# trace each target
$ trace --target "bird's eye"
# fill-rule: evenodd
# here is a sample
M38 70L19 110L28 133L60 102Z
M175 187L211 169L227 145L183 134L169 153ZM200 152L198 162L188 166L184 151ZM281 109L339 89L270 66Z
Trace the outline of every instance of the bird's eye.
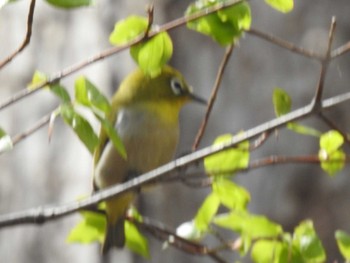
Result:
M171 88L174 94L176 95L180 95L184 92L182 84L179 79L175 78L171 79Z

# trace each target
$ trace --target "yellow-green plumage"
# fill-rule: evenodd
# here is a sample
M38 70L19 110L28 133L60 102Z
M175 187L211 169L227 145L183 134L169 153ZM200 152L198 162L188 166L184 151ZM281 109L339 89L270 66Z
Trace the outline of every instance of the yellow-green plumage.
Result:
M196 99L180 73L169 66L165 66L160 75L154 78L147 76L139 69L130 74L122 83L112 99L112 110L109 118L117 130L126 150L127 158L123 159L108 139L105 133L101 131L101 143L94 155L94 184L97 189L103 189L107 187L125 182L132 177L149 171L171 160L175 151L178 140L179 132L178 116L182 106L191 99ZM107 231L102 253L107 252L111 246L122 247L125 241L124 224L124 218L126 210L135 197L136 193L130 192L106 202L107 224Z

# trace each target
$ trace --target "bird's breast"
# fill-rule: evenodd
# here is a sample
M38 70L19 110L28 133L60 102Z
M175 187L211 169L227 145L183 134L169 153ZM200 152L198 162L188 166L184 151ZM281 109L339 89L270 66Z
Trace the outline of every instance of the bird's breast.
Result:
M175 152L179 133L178 121L170 121L158 116L156 112L150 112L146 110L137 108L135 109L123 108L118 111L115 127L123 142L126 149L128 166L132 169L143 173L153 169L171 160Z

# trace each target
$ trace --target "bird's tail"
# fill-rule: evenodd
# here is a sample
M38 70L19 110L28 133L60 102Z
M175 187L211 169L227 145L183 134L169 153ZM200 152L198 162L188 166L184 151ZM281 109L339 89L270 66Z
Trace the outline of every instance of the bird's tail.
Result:
M119 218L117 222L114 224L107 224L106 234L105 235L105 239L102 248L102 254L104 254L104 255L113 247L121 248L124 247L125 242L125 238L124 221L125 221L124 216L123 218Z

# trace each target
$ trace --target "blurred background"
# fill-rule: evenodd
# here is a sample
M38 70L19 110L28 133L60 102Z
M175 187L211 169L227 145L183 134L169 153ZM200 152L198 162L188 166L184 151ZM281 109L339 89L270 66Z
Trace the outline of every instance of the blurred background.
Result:
M234 51L229 63L217 101L200 147L209 146L218 135L246 130L273 118L272 93L275 87L282 87L292 96L294 109L309 103L314 93L318 81L320 66L317 62L282 49L253 36L246 34ZM132 14L144 15L148 1L124 0L98 0L94 6L72 10L57 9L42 1L38 0L34 16L33 33L30 45L8 65L0 71L0 103L28 85L35 69L51 74L89 57L109 47L108 38L115 22ZM265 215L282 224L286 230L292 231L300 221L308 218L312 219L327 251L329 263L341 259L337 251L334 235L336 229L350 230L349 188L350 182L348 167L334 178L328 177L317 165L303 164L288 164L259 169L237 175L236 180L251 192L252 200L249 207L252 212ZM91 156L69 128L58 119L50 144L47 138L47 129L42 129L16 146L14 150L0 156L0 215L38 206L69 202L91 191ZM79 215L72 215L40 226L26 225L0 229L0 258L2 262L77 262L146 262L141 258L125 251L113 251L107 259L101 259L98 245L66 244L65 239L70 230L80 219ZM327 41L331 17L335 16L337 20L334 48L350 40L349 1L343 0L295 1L295 9L290 14L282 14L270 8L262 1L252 0L251 4L253 21L252 27L277 36L318 52L324 51ZM182 27L169 32L174 42L174 53L171 63L181 71L198 94L208 98L215 79L217 70L225 50L206 37ZM192 219L209 189L193 189L179 183L158 186L151 192L143 195L139 203L141 212L174 228L181 223ZM0 126L13 136L31 127L40 117L57 108L58 100L47 91L43 90L0 111ZM72 91L75 77L85 75L110 97L120 82L135 66L128 53L124 52L92 65L61 82ZM29 1L22 0L5 6L0 12L0 61L12 52L21 42L25 33ZM252 154L253 160L271 155L296 155L315 154L318 150L318 142L315 138L297 135L287 130L280 130L277 137L273 135L265 145ZM346 55L331 62L326 80L325 97L349 91L350 56ZM204 108L197 105L187 105L181 113L181 142L178 149L178 155L189 151L204 113ZM160 242L151 238L151 262L213 262L208 258L188 255L173 248L163 250ZM155 23L161 24L181 16L191 1L155 0ZM327 115L346 131L350 128L346 113L350 107L348 103L328 111ZM301 122L324 131L329 129L316 117ZM234 262L234 253L226 254L228 262Z

